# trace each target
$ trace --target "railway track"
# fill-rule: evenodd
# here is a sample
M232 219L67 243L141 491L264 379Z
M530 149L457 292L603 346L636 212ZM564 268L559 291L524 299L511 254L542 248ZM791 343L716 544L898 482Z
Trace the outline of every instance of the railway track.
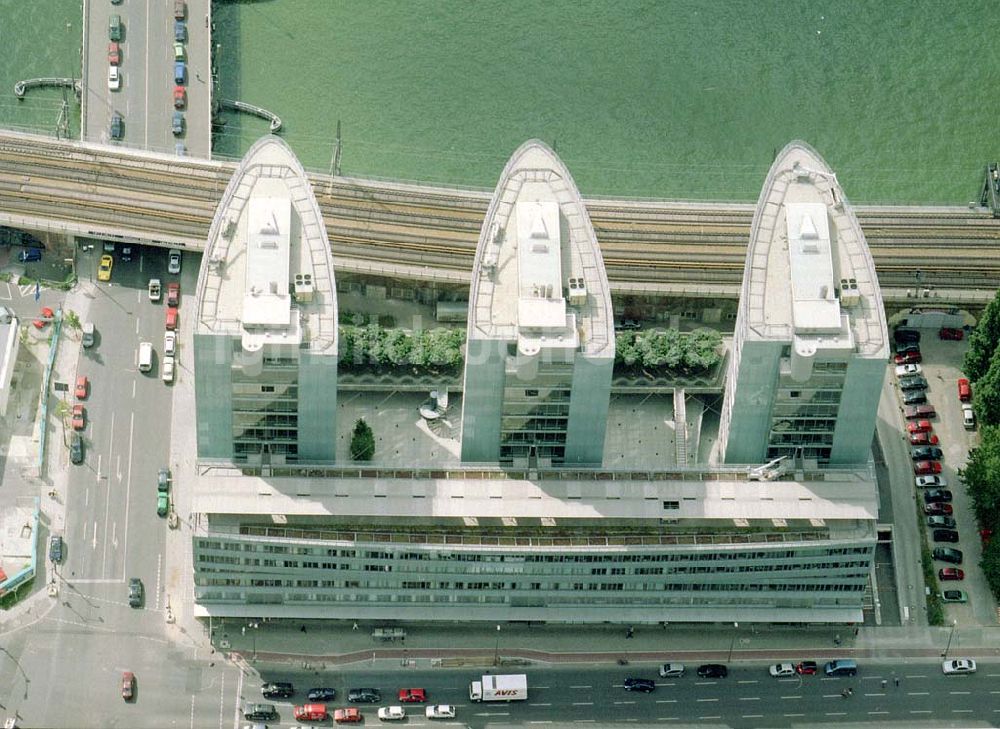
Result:
M216 207L235 168L233 163L167 158L115 148L111 150L0 133L0 208L6 215L107 232L126 230L157 241L183 239L192 248L204 243ZM484 190L453 190L338 178L334 180L312 173L311 179L337 261L349 269L361 269L376 262L452 272L471 272L480 229L492 192ZM595 199L586 201L612 282L709 282L738 286L741 280L754 205L740 204ZM873 206L856 208L883 285L914 285L916 269L922 271L924 286L1000 286L1000 222L981 210Z

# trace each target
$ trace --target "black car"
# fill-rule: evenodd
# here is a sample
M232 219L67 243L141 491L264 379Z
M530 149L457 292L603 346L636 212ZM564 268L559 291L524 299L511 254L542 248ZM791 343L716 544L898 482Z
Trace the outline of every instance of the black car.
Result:
M117 112L115 112L112 117L110 128L110 137L114 140L120 140L123 136L123 117Z
M924 377L917 375L913 376L907 376L899 379L899 385L901 390L904 391L926 389L928 388L928 382Z
M270 682L263 684L261 691L264 698L288 698L295 694L293 684L286 682Z
M311 702L322 702L334 700L336 693L335 688L322 687L309 689L307 693L307 699Z
M955 564L962 564L963 560L963 553L959 550L948 548L934 548L932 554L934 559Z
M78 433L74 433L71 438L70 447L70 459L73 464L81 464L84 460L83 442L82 438Z
M277 712L274 706L269 704L246 703L243 708L243 715L246 720L265 721L276 720L278 716Z
M377 703L381 701L381 696L379 690L374 688L354 688L349 690L348 697L348 701L354 703Z
M54 535L50 537L49 550L49 558L51 562L58 563L62 561L63 555L63 541L62 536Z
M697 671L697 675L702 678L725 678L728 674L728 670L726 666L721 664L705 664L698 667Z
M902 398L904 405L910 405L927 404L927 395L925 390L913 390L902 393Z
M941 448L934 446L920 446L911 448L911 458L916 461L923 460L939 460L943 458L943 452Z
M143 584L140 578L130 578L129 583L128 600L130 607L138 608L142 606L143 602Z
M945 489L929 489L924 492L924 497L925 503L946 503L952 501L952 491Z
M645 693L649 693L655 690L655 683L653 680L633 677L625 678L624 685L624 689L627 691L636 691Z
M920 353L920 348L918 343L897 343L895 347L895 353L897 354Z
M894 331L894 340L897 344L908 343L916 344L920 342L921 334L918 330L907 328L899 328Z
M959 541L959 534L957 531L949 529L935 529L933 532L933 542L944 542L955 543Z

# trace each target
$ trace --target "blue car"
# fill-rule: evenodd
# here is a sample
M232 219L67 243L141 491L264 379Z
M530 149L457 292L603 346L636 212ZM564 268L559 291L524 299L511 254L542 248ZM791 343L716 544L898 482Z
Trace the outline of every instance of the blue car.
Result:
M174 66L174 80L176 84L183 85L186 80L186 66L184 61L177 61Z
M184 42L186 39L186 27L184 22L180 20L175 20L174 25L174 40L177 42Z
M38 248L26 248L19 253L18 258L19 262L29 262L40 261L42 258L42 249Z

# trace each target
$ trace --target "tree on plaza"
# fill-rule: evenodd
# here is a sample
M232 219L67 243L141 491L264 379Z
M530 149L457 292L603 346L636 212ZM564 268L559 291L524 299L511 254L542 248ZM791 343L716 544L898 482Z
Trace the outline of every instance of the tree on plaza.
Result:
M373 457L375 448L375 442L373 432L369 425L365 422L363 418L359 418L356 422L353 430L350 448L350 452L352 460L371 461Z
M995 352L1000 341L1000 289L992 300L988 304L969 338L969 347L964 359L963 370L971 381L976 382L985 375Z
M983 376L977 382L973 398L973 403L976 416L981 426L995 425L1000 424L1000 358L994 358Z
M965 483L980 527L985 528L1000 528L1000 429L995 426L981 426L980 431L980 445L969 452L968 462L964 469L959 469L959 475Z
M1000 539L991 539L988 544L984 546L980 566L995 598L1000 600Z

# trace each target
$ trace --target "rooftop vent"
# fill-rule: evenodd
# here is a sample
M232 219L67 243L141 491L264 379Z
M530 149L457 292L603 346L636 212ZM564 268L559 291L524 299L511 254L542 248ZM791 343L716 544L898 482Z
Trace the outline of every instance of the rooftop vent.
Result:
M298 273L294 274L293 285L294 297L297 302L301 303L312 302L315 292L312 275L309 273Z

